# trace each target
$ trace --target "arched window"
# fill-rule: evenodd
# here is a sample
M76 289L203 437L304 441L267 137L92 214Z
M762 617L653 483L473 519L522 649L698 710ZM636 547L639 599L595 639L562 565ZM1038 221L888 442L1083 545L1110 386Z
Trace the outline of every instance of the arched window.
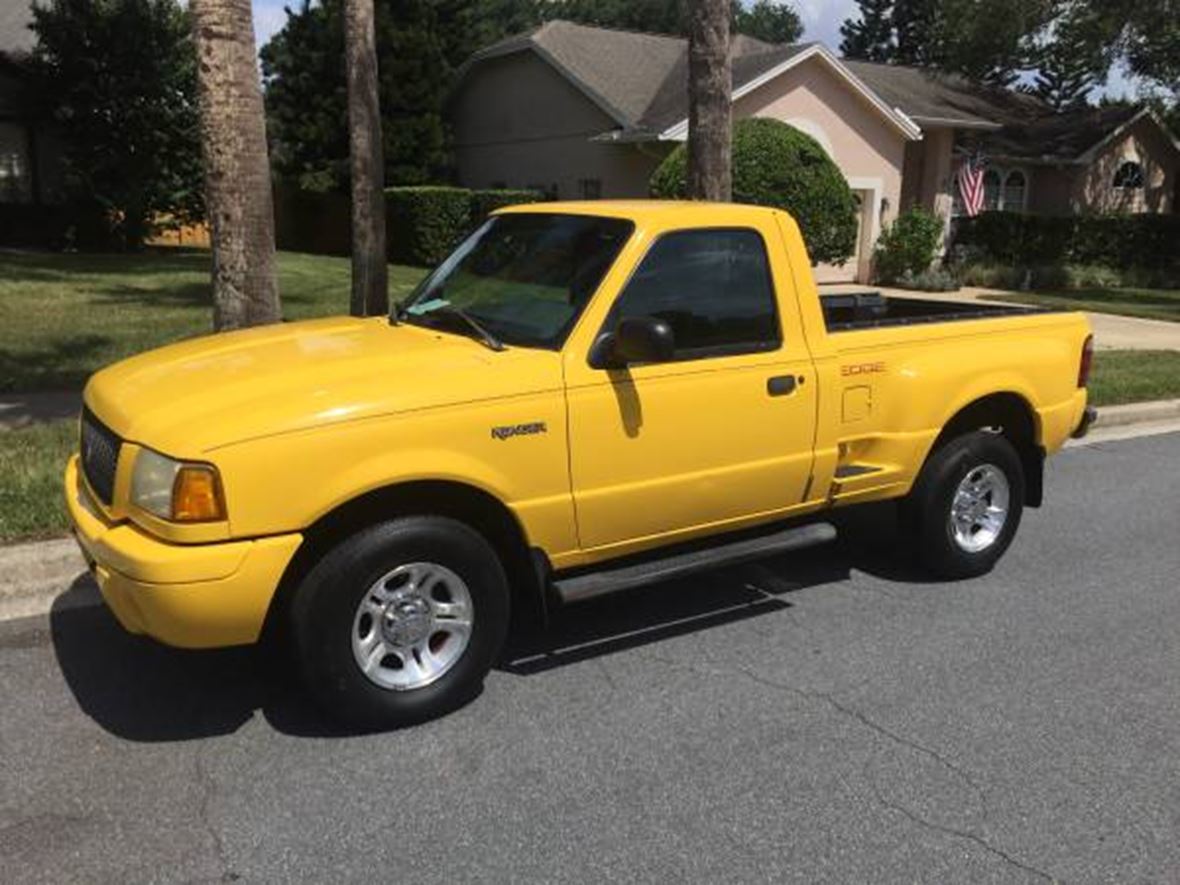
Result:
M984 203L983 207L984 211L994 211L1000 209L1001 189L1001 179L999 174L995 169L990 169L985 172L983 180L984 188Z
M1007 175L1004 181L1002 204L1004 210L1015 212L1023 211L1025 204L1025 200L1027 181L1025 174L1020 170L1012 170Z
M1112 186L1117 189L1130 190L1144 188L1144 174L1142 165L1135 161L1126 161L1120 165L1113 178Z

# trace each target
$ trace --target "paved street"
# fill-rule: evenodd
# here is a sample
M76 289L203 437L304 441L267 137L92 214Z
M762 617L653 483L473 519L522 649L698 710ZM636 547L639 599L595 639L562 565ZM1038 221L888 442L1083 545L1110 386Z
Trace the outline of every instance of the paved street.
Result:
M250 651L185 654L124 636L103 609L58 606L50 618L0 625L0 873L5 882L312 880L509 881L1180 882L1180 433L1069 450L1052 462L1046 509L1029 512L1015 544L993 576L953 585L928 583L892 559L889 511L853 513L838 545L570 609L547 647L522 651L489 678L483 696L455 716L398 734L337 734ZM69 594L93 592L81 578Z

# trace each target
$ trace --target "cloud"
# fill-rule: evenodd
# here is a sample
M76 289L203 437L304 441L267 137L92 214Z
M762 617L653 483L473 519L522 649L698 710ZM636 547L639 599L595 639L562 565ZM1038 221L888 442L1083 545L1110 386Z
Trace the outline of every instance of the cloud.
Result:
M256 45L262 47L279 30L285 25L287 17L284 7L285 3L290 3L294 0L253 0L253 17Z
M855 0L789 0L802 20L804 27L803 40L808 42L815 41L821 42L831 49L838 50L840 39L840 27L845 19L857 15L858 7Z

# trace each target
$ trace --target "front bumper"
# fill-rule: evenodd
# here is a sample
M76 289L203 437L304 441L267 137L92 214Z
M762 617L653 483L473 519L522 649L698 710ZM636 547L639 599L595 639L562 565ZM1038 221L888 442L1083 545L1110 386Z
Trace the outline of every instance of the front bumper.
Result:
M74 455L67 464L64 481L66 502L76 539L94 575L106 603L124 628L133 633L145 634L169 645L190 648L210 648L254 643L258 640L270 603L285 570L303 538L297 533L258 539L209 544L182 545L162 542L128 522L109 523L91 503L78 475L78 458Z

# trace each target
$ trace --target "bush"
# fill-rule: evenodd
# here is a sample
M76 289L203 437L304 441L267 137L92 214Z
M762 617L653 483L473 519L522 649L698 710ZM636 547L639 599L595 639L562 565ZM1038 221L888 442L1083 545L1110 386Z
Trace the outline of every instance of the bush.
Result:
M736 121L733 133L733 202L771 206L789 212L799 225L813 263L843 264L854 253L857 230L857 203L840 170L814 139L789 125L775 120L754 118ZM687 196L687 149L683 143L670 153L652 175L649 186L653 197L681 199Z
M924 291L940 292L957 290L960 286L959 278L951 268L945 267L931 267L916 274L907 270L892 281L895 286L902 288Z
M985 261L1023 267L1054 265L1085 265L1148 272L1152 278L1160 281L1180 279L1180 216L1152 214L1116 215L1042 216L1002 212L986 212L974 218L960 218L954 223L953 240L956 247L970 247Z
M540 202L545 199L545 195L539 191L520 189L488 189L471 191L471 218L474 224L478 224L494 211L508 206Z
M463 188L437 186L395 187L386 190L390 256L398 263L431 266L440 263L471 228L471 191Z
M907 275L912 279L926 272L933 262L942 236L943 222L939 217L921 207L914 207L899 215L891 225L882 232L878 239L875 254L877 277L884 282L896 281Z

